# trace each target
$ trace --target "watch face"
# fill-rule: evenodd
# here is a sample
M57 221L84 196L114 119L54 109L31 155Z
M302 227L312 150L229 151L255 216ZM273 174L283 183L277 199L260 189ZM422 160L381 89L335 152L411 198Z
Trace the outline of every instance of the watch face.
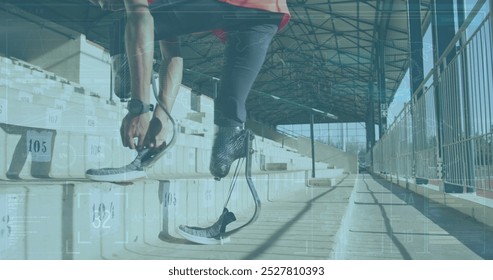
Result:
M133 99L128 102L127 107L128 111L134 114L141 114L143 110L143 105L141 101L134 99Z

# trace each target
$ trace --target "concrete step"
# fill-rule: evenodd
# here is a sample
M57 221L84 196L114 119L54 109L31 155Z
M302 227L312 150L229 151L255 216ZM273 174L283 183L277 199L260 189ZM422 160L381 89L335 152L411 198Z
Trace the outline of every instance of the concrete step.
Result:
M231 180L225 178L219 182L209 178L195 178L197 179L151 180L143 180L127 184L119 184L84 181L53 181L49 182L3 181L0 190L0 259L90 259L113 258L126 250L130 244L143 246L149 242L157 243L176 241L185 242L174 230L181 224L196 226L207 226L215 222L221 213L229 190ZM281 201L291 194L305 190L305 172L292 172L280 174L261 175L254 177L254 183L263 204ZM234 227L247 221L254 205L250 192L244 178L239 177L227 208L238 214L238 221L230 226Z
M119 137L113 134L95 134L68 132L56 130L0 124L0 145L5 152L5 156L0 161L0 179L54 179L84 178L85 171L90 168L97 168L111 166L119 166L123 162L130 162L135 156L135 152L122 148Z
M83 179L86 170L90 168L119 167L129 163L134 159L136 153L122 147L119 132L120 121L126 113L124 104L107 102L97 94L28 63L16 59L1 58L2 64L0 82L0 147L6 151L6 156L0 162L0 179ZM148 170L148 177L154 179L166 179L204 176L209 174L209 162L214 128L212 124L213 100L204 95L192 97L191 89L182 86L172 112L177 119L179 134L177 144L161 160ZM264 139L255 141L254 147L256 151L252 168L253 173L265 173L265 166L280 164L288 171L311 169L311 162L307 158L286 150L278 143ZM324 164L317 163L317 169L325 168ZM192 101L196 102L193 108L202 112L192 110Z

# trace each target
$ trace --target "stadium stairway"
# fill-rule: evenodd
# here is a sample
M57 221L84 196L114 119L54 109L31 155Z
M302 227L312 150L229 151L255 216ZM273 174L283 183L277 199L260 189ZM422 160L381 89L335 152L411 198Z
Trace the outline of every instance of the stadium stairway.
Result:
M191 89L182 86L172 114L176 117L179 128L178 143L147 171L147 178L124 184L93 182L85 179L85 171L90 168L119 167L134 159L136 153L122 147L119 138L119 123L126 112L122 104L109 101L79 85L18 59L0 57L0 147L2 154L0 161L0 259L148 259L189 258L193 256L177 254L185 245L190 250L207 251L207 247L189 244L174 231L179 224L207 226L214 222L221 213L231 181L231 175L218 182L212 179L208 171L213 131L213 101L205 96L195 96L195 110L191 109ZM294 198L310 201L322 193L342 185L347 186L337 199L347 200L354 178L343 170L323 162L316 162L318 180L310 179L311 159L268 138L257 137L255 141L252 170L254 183L265 207L256 226L269 226L261 223L282 223L286 213L294 210L293 203L285 203L282 209L274 208L280 205L272 202L288 202ZM246 221L253 207L253 201L241 172L228 208L238 214L238 223ZM209 258L287 258L287 253L259 254L251 245L249 250L236 250L234 254L211 254ZM318 246L323 252L305 255L309 258L328 258L331 253L330 247ZM310 214L314 223L322 219L329 210L320 204L321 208ZM324 222L328 231L324 233L335 238L338 226L331 227ZM241 237L235 246L251 242ZM345 212L342 206L335 218L340 219ZM296 244L296 239L285 242ZM247 228L237 234L249 232ZM197 259L208 255L198 254Z

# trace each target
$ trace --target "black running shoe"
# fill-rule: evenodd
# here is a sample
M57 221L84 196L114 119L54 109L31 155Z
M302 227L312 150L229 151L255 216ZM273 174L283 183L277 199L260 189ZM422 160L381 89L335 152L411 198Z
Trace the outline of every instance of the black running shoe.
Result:
M224 208L223 212L219 219L212 225L206 228L195 227L191 227L183 225L180 225L177 232L186 239L195 243L207 245L212 245L228 243L231 239L228 237L223 237L227 225L232 222L236 221L235 215L226 208Z
M247 155L247 131L238 127L219 127L219 128L214 137L210 163L210 173L218 180L228 175L231 165L234 161Z

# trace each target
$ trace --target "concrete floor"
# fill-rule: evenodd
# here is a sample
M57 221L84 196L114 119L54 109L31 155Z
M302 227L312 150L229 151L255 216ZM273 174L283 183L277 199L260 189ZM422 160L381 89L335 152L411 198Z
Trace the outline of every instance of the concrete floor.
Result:
M145 244L128 244L123 251L101 257L109 259L274 259L356 259L360 260L419 259L427 260L432 259L448 260L457 259L493 259L493 229L475 221L453 209L443 206L381 179L367 174L349 175L335 187L302 188L297 192L285 198L264 203L260 217L257 222L232 236L230 243L222 245L196 245L184 240L171 237L161 236L164 241L158 238ZM248 212L243 219L248 219Z

